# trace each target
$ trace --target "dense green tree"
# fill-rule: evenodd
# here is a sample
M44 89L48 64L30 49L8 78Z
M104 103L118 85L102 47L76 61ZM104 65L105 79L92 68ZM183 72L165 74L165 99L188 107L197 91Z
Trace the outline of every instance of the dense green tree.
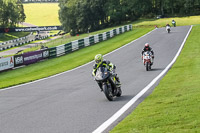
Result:
M14 27L19 23L24 21L26 17L24 13L24 9L22 4L21 1L13 0L0 0L0 27Z
M73 35L77 34L75 33L79 33L97 30L101 28L100 26L105 24L107 19L105 15L104 7L105 3L103 2L106 0L61 0L59 4L60 8L59 13L59 18L65 31L69 32Z
M141 17L148 17L150 18L155 17L158 15L172 16L177 15L200 15L200 0L59 0L59 4L60 8L59 15L60 20L65 31L71 32L73 36L74 34L79 33L97 30L104 28L108 26L112 26L120 24L127 21L133 21Z

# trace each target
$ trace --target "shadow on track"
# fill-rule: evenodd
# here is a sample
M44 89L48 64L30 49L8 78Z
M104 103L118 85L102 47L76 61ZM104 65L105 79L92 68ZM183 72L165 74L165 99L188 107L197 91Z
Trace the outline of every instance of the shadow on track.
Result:
M134 97L133 95L123 95L123 94L122 92L122 96L118 97L115 98L112 102L124 101L128 101ZM123 90L122 89L122 91L123 91Z
M165 69L163 68L154 68L149 71L161 71Z

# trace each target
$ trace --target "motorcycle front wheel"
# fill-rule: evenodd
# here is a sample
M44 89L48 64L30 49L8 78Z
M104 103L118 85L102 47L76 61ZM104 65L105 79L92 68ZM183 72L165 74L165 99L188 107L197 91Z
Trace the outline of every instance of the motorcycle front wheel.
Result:
M147 61L145 67L146 67L146 71L149 71L149 65L150 65Z
M113 97L112 88L109 86L106 85L108 84L104 84L102 87L105 95L106 97L109 101L113 101Z

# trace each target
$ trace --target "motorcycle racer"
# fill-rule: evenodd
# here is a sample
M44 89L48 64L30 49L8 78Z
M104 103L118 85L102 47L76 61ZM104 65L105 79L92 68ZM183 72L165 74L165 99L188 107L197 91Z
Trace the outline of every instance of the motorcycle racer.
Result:
M166 24L166 28L167 26L171 27L169 24Z
M115 72L116 68L116 66L109 61L107 60L103 60L103 56L101 54L97 54L94 59L95 61L95 65L94 63L93 68L92 75L95 76L96 75L96 71L98 68L98 67L102 66L106 67L109 71L111 71L113 76L115 76L115 77L118 82L118 84L116 85L120 86L120 83L119 78ZM98 83L101 89L102 89L102 85Z
M143 59L143 53L147 51L151 52L152 54L152 64L150 65L153 65L154 57L154 53L152 49L149 44L150 43L146 43L142 51L142 61Z
M175 28L176 26L176 21L174 20L172 20L172 24Z

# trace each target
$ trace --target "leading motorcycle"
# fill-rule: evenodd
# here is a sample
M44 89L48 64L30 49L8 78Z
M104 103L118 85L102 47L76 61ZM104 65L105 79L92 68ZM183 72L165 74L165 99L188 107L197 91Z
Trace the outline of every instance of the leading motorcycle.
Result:
M169 34L170 32L171 31L170 26L166 26L166 30Z
M107 67L100 66L99 67L96 72L95 79L96 81L99 85L101 89L104 93L106 97L109 101L113 101L113 100L115 96L120 97L122 93L121 88L122 87L115 85L119 82L115 79L117 78L112 74L113 73L106 68Z
M151 70L152 62L152 53L149 51L147 51L143 53L143 58L142 56L143 60L143 63L146 69L146 71L147 71Z

